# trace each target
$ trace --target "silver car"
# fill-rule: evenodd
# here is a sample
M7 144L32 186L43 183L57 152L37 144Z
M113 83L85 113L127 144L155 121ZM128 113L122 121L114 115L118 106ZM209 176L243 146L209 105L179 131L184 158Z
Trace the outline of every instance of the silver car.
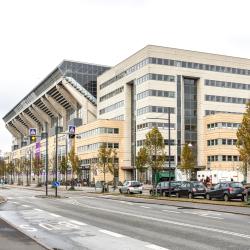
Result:
M142 184L138 181L125 181L123 185L119 189L120 193L125 193L129 194L136 193L142 194L143 189Z

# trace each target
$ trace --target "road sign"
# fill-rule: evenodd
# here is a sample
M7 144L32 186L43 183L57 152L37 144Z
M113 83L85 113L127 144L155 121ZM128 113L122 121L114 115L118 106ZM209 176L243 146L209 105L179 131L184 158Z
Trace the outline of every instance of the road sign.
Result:
M60 186L60 182L56 181L55 181L51 184L55 187L59 187Z
M69 138L74 138L75 136L75 131L76 127L72 125L70 125L68 126Z
M36 136L37 134L37 129L35 128L29 128L29 135L32 136Z

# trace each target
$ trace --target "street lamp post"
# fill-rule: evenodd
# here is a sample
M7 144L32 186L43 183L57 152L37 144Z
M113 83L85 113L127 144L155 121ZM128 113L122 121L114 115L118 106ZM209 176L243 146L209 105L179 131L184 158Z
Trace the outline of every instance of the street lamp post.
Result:
M55 137L56 142L55 149L55 182L57 182L57 170L58 158L57 160L58 154L58 118L57 118L55 130L56 138ZM57 186L58 185L55 185L55 196L56 198L58 193Z

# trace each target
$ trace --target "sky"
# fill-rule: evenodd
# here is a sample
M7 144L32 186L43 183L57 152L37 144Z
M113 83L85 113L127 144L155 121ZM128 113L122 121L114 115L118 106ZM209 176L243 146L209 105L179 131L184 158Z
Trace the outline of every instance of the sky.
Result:
M149 44L229 55L250 58L250 34L249 29L250 17L249 13L250 1L246 0L132 0L12 0L6 1L0 0L0 118L8 112L64 59L107 65L115 65L137 51ZM10 151L12 139L2 119L0 119L0 150L5 152Z

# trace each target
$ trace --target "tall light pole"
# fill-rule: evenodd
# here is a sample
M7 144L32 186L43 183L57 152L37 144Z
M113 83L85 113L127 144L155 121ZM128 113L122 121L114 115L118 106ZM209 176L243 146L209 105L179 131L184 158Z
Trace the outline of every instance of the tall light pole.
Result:
M45 126L46 132L45 131L46 135L45 133L46 138L45 136L46 142L45 142L46 144L46 161L45 165L46 179L45 183L46 189L46 196L48 196L48 125L47 122Z
M56 142L55 155L55 181L57 184L57 174L58 168L57 170L58 165L57 167L58 163L58 158L57 160L58 156L58 117L56 123L55 131L56 139L55 137ZM55 196L56 198L58 193L57 186L58 185L55 185Z

